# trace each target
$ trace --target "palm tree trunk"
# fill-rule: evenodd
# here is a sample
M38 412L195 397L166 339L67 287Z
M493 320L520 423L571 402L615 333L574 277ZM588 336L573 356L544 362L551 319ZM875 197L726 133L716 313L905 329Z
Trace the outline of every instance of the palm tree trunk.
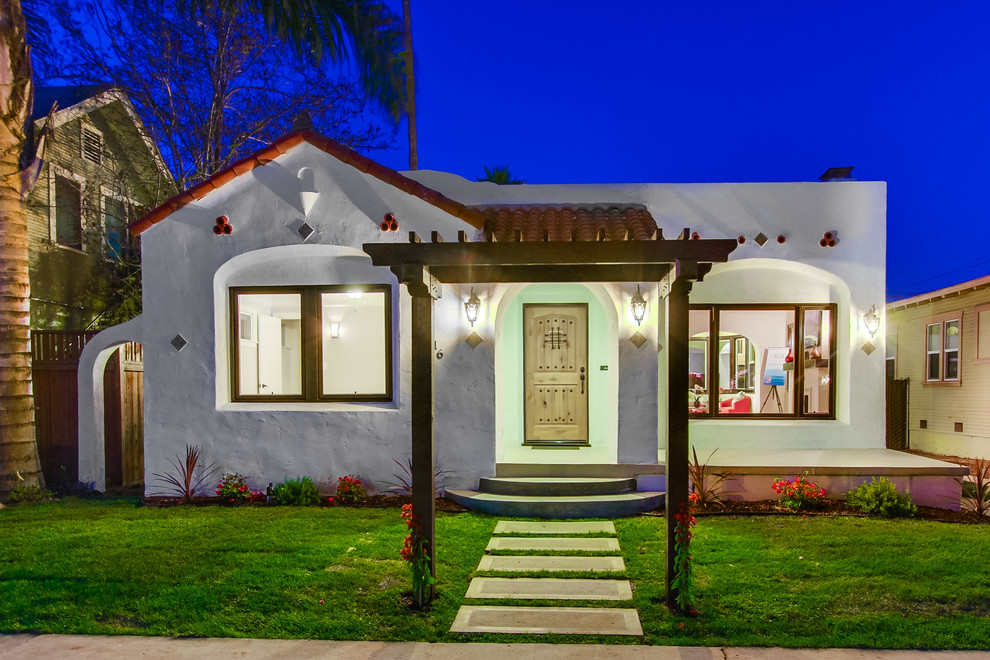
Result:
M30 119L31 64L26 39L26 28L19 0L0 0L0 497L5 496L16 482L22 479L29 484L43 484L35 432L34 407L31 384L31 372L27 222L22 192L20 159L25 145L27 123Z
M405 109L407 117L409 150L409 170L418 170L418 156L414 67L410 5L410 0L403 0L404 49L405 93Z

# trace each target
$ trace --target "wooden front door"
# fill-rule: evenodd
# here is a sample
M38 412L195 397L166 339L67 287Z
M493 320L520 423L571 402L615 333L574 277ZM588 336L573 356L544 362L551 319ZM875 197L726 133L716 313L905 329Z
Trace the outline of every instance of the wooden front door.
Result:
M523 308L525 403L525 444L588 444L587 304L525 304Z

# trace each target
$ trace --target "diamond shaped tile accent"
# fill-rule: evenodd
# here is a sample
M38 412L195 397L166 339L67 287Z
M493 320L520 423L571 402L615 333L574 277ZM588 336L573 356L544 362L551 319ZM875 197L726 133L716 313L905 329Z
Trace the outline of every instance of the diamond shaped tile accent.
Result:
M770 239L766 236L761 232L753 240L761 247Z
M181 334L177 334L170 342L176 351L180 351L185 347L188 342Z
M868 355L869 355L876 350L876 346L872 342L868 341L860 348Z
M472 348L476 348L476 347L485 340L476 332L472 332L465 340Z
M638 349L648 340L641 332L638 331L629 337L629 341L633 343Z
M297 229L297 233L305 240L309 238L313 234L315 230L307 222L303 222L299 228Z

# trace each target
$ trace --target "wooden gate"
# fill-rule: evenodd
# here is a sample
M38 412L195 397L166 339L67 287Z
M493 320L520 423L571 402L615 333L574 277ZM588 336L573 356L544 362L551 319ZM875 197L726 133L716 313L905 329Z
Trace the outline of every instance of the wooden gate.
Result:
M31 331L33 389L35 404L36 436L43 474L48 485L70 485L78 481L78 397L77 378L79 358L85 345L95 335L96 331ZM119 349L109 360L104 376L106 442L105 448L107 487L141 482L143 478L143 373L140 344L129 343L123 346L123 360Z
M909 379L886 379L886 448L891 449L908 449L908 405Z

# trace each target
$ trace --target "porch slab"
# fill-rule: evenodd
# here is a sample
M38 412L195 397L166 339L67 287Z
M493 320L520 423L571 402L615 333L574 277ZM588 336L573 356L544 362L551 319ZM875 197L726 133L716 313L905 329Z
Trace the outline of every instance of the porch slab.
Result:
M536 551L580 551L610 553L616 553L620 550L618 540L614 538L547 537L539 538L512 537L493 537L486 548L486 552L501 550Z
M966 474L966 469L955 464L899 451L880 448L841 448L837 449L736 449L717 449L708 464L719 471L728 471L734 474L746 474L761 473L771 467L786 474L792 472L800 474L807 470L810 474L892 476L934 475L959 476ZM703 463L711 451L698 448L698 457Z
M591 601L600 600L623 601L632 599L631 583L627 580L535 578L514 578L480 577L472 579L466 594L466 598L481 599L507 598L520 599L587 600Z
M522 556L484 555L481 560L476 570L483 571L513 572L548 571L554 572L563 571L621 572L626 570L622 556L588 557L562 556Z
M539 522L517 521L499 521L493 533L498 534L524 533L529 534L579 534L602 533L616 534L616 530L613 522L609 521L593 522Z
M461 606L451 628L450 632L563 634L643 635L642 627L636 610L621 608L565 608Z

